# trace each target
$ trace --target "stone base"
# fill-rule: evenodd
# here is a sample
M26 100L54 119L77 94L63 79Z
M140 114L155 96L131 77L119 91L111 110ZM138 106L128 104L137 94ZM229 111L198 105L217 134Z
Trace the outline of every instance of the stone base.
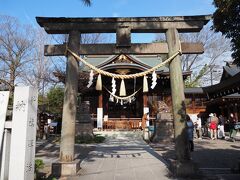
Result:
M171 113L158 113L157 118L154 125L155 126L155 130L152 138L151 139L152 142L157 143L163 143L172 142L173 140L174 131L173 130L173 120L171 116Z
M149 132L148 128L145 128L143 131L143 138L145 141L149 141Z
M178 162L180 161L175 161L171 162L170 166L170 170L171 170L174 176L179 177L199 177L200 175L198 173L198 169L196 163L193 162L189 160L190 161Z
M93 132L93 128L94 128L91 122L87 123L76 123L76 136L80 136L88 138L93 138L94 136Z
M80 160L76 160L72 162L64 162L52 163L52 176L55 177L72 176L78 175L77 174L80 169Z

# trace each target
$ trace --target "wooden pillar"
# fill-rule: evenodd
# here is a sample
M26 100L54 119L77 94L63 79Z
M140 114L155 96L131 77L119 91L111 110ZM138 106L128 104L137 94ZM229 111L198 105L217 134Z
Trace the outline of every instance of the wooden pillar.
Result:
M194 114L196 111L195 100L195 96L196 95L192 94L192 109Z
M67 55L66 76L65 86L64 97L63 113L62 124L61 139L60 148L60 161L63 162L72 162L74 159L74 155L75 133L75 126L76 114L77 102L78 86L79 68L79 64L77 60L70 54ZM80 36L79 32L75 31L71 31L69 34L69 39L68 46L73 52L78 53L80 41Z
M102 91L99 92L98 103L98 108L103 108L103 98Z
M190 153L187 147L188 147L187 136L185 126L186 128L186 120L185 122L186 113L184 89L184 85L181 66L180 56L178 55L171 61L170 66L170 81L171 85L172 103L173 110L174 126L174 134L175 142L176 156L178 161L182 162L182 161L190 159ZM169 53L168 55L170 56L177 52L179 49L180 44L179 39L179 35L176 29L168 29L166 33L166 36L168 45Z
M148 100L148 93L147 92L143 92L143 115L147 113L149 113ZM149 126L149 122L150 121L146 122L146 126Z
M102 91L99 91L98 103L97 114L97 128L101 128L102 130L103 126L103 121L102 123L103 119L102 121L103 117L103 96Z
M238 120L238 110L237 105L234 101L233 103L233 107L234 113L235 118Z
M224 105L222 105L220 106L221 114L224 118L225 115L224 114Z
M143 93L143 107L149 107L147 105L148 101L148 97L146 93Z
M227 117L229 120L231 111L230 109L230 105L228 101L227 100L225 107L227 107Z

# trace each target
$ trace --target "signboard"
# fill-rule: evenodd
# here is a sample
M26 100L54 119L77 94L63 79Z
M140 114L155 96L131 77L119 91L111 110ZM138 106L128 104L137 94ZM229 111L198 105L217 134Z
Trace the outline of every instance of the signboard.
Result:
M1 150L2 146L1 148L3 138L4 128L6 117L7 110L9 97L9 91L1 91L0 94L0 152Z
M37 90L31 87L16 87L15 90L14 97L13 110L12 129L11 146L10 155L9 176L9 180L30 180L34 179L34 169L36 136L37 114L37 109L38 97Z

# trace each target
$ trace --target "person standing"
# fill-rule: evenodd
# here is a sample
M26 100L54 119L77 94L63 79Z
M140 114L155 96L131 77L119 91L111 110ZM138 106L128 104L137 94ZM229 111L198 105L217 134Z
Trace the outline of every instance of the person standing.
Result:
M202 123L201 118L199 113L197 116L196 124L195 122L195 124L197 137L198 139L202 139Z
M193 135L195 139L197 136L197 114L188 114L190 118L194 125L194 130Z
M211 139L214 140L217 138L217 127L218 119L215 114L216 113L212 114L212 113L208 116L212 117L211 120L209 128L210 128Z
M190 151L194 151L194 147L193 138L194 125L189 115L186 115L186 121L187 135L189 149Z
M46 139L44 140L48 139L49 135L49 127L48 123L45 123L44 128L44 132L43 139Z
M237 120L234 115L233 113L230 114L229 123L230 135L230 139L233 141L235 141L235 138L237 131L235 128L235 127Z
M219 126L218 130L219 128L218 133L218 138L225 139L225 133L224 128L225 120L223 116L221 114L219 117L219 121L218 128Z

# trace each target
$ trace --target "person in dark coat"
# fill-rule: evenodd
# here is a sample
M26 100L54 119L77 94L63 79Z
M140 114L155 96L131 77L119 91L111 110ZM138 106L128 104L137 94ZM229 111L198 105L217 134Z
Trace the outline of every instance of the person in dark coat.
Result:
M188 142L190 151L194 151L193 135L194 129L194 125L189 115L186 115L186 121L187 135Z
M230 114L229 123L230 135L230 139L233 141L235 141L235 138L237 131L235 128L235 127L237 120L233 113Z

